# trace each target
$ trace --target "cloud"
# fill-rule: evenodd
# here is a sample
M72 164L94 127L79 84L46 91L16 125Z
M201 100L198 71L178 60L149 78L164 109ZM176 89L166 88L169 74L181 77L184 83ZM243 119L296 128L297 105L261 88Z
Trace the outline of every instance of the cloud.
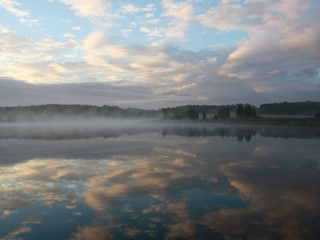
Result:
M1 38L0 43L2 45L0 59L1 64L0 67L0 77L5 77L18 79L34 83L37 82L44 82L49 83L65 81L68 75L72 75L76 69L75 66L78 63L66 63L66 65L60 62L63 55L67 56L68 48L73 47L77 48L77 41L73 38L67 37L64 42L51 38L45 38L35 43L31 38L20 36L12 32L6 32L1 34L0 33ZM60 71L63 67L69 71ZM52 67L60 65L60 68Z
M155 10L155 4L154 3L150 3L148 4L143 8L141 9L146 12L150 12Z
M94 17L103 16L105 15L107 10L111 5L111 4L105 1L101 0L92 0L89 2L85 0L59 0L63 3L67 4L73 10L74 10L77 15L85 17Z
M36 43L29 38L5 31L0 40L1 44L6 47L1 50L0 65L2 80L3 104L72 103L102 104L106 103L124 106L141 106L151 108L184 104L191 101L206 102L216 101L221 97L225 100L229 98L228 102L235 103L243 94L256 100L256 95L250 87L227 78L217 75L216 69L226 54L209 50L196 52L184 50L174 45L158 44L148 46L124 45L120 39L110 37L99 31L90 33L81 45L71 34L66 34L63 42L48 37ZM70 47L75 51L74 56L69 52ZM17 94L8 94L4 91L9 91Z
M155 84L162 85L167 82L171 83L173 77L185 71L187 65L190 66L190 70L197 68L191 66L191 62L194 64L192 53L189 55L185 52L179 50L179 49L167 47L162 45L148 46L130 46L122 44L115 40L107 37L103 32L93 32L84 40L83 49L86 54L86 59L91 65L119 73L119 76L123 76L124 80L134 82L141 82L150 85Z
M248 35L248 37L239 42L236 48L228 57L218 70L219 74L232 78L251 81L252 84L260 93L269 90L273 91L283 83L284 88L290 87L294 88L297 81L310 87L319 87L319 78L317 72L318 66L320 39L320 27L315 23L319 22L319 6L310 1L297 0L293 1L284 0L280 1L251 1L247 0L242 4L237 4L226 2L216 7L211 8L208 12L198 17L204 26L218 29L222 31L230 31L234 30L245 31Z
M125 6L131 11L139 10L139 14L120 17L124 19L134 18L135 26L128 26L118 31L129 38L134 34L141 34L150 42L138 44L128 43L125 37L117 37L93 20L94 30L81 40L67 31L62 39L47 37L36 41L28 37L20 35L1 25L0 78L24 81L31 84L27 89L35 84L40 85L39 89L50 92L47 102L62 101L57 97L65 94L61 84L75 84L74 95L63 99L72 102L81 99L76 90L84 91L90 103L100 104L107 101L115 104L154 108L191 103L197 104L232 103L247 101L258 104L270 100L305 100L306 94L313 100L319 99L317 92L320 88L319 84L318 47L318 27L313 19L316 19L315 10L310 10L310 3L306 0L298 9L299 1L245 1L242 5L235 1L225 1L199 15L191 1L180 2L165 0L161 2L163 12L156 11L154 4L143 6L133 5ZM236 46L218 50L209 47L198 51L187 50L180 45L185 41L190 41L186 33L192 23L198 21L208 28L217 28L223 34L233 30L246 32L247 36ZM96 16L82 14L81 16L92 17L110 23L114 21L113 17L106 21L107 15L120 14L122 10L113 8L104 2L108 7L102 8L106 15ZM90 87L87 92L80 87L82 83L105 83L103 90L111 86L104 95L100 90L98 96L93 96L95 90ZM125 90L138 89L140 85L145 85L146 94L133 96ZM69 6L75 9L85 3L79 1L65 1ZM152 13L155 18L141 19L147 13ZM32 98L40 100L44 94L39 93ZM125 95L116 98L112 91ZM176 45L172 44L177 40L181 42ZM12 96L4 101L9 103ZM301 17L305 12L306 16L300 21ZM69 89L70 85L64 85Z
M39 25L39 22L41 22L37 19L36 19L20 18L19 21L24 24L30 26Z
M241 0L222 0L223 5L224 4L235 3L240 3L243 1Z
M197 52L184 50L179 47L174 45L156 44L149 46L143 46L125 45L118 39L107 37L105 33L99 32L92 32L84 41L83 48L87 62L91 65L106 71L106 75L109 71L114 71L123 82L130 82L134 84L145 84L153 89L154 99L160 103L167 105L170 101L172 105L189 102L191 98L193 102L216 101L220 98L227 99L232 103L239 101L239 97L245 95L249 98L255 99L256 95L250 86L218 75L216 69L226 54L223 52L215 52L209 49Z
M0 24L0 33L3 34L14 33L14 31L9 29L9 28L6 27Z
M219 5L215 7L210 8L206 13L197 16L198 20L205 26L211 28L215 28L223 31L238 30L245 31L253 27L254 27L262 22L262 15L264 11L268 11L265 9L269 9L270 2L265 1L257 2L251 1L246 1L241 5L235 4L231 1L224 1Z
M53 84L55 85L47 84L36 84L36 85L16 80L0 78L1 89L0 90L1 95L0 98L3 105L24 105L56 103L64 104L68 103L73 104L97 104L101 105L106 104L122 105L127 106L126 101L129 105L132 100L134 105L138 102L148 102L153 95L153 89L147 86L136 86L132 85L122 86L115 86L105 83L79 83ZM62 66L58 65L59 66L50 66L53 67L59 68ZM64 67L58 71L64 70Z
M80 26L76 26L71 29L74 31L80 31L81 29L81 27Z
M113 44L106 36L103 32L92 32L84 41L84 50L88 53L95 55L104 54L113 58L124 58L129 56L131 52L130 53L130 49L120 45ZM103 51L103 53L100 52Z
M140 32L147 34L150 37L159 37L159 38L163 36L163 30L159 28L148 28L143 26L143 27L140 28Z
M171 22L166 30L166 36L170 38L174 38L182 40L185 39L185 32L187 28L189 23L193 18L193 10L192 1L176 2L175 2L171 0L162 0L162 5L165 11L163 15L167 17L172 19Z
M0 3L0 7L4 9L14 15L18 17L25 17L29 16L29 11L19 9L19 5L20 6L22 5L18 2L13 0L1 0Z
M40 21L38 19L34 19L30 17L30 12L27 10L23 10L20 8L21 4L21 3L18 2L13 0L0 0L0 8L2 8L15 16L20 20L18 21L28 26L40 25L39 24Z
M141 10L133 4L128 4L123 6L121 11L123 12L121 13L128 14L134 14L140 12Z

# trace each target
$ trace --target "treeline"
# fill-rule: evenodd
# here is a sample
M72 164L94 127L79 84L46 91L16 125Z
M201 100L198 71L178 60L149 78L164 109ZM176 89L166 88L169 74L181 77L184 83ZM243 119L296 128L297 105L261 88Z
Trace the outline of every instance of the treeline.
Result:
M161 109L162 116L166 119L204 119L202 120L209 119L222 119L237 118L244 119L253 118L257 118L257 114L256 112L257 108L253 105L248 104L240 104L242 103L234 105L189 105L170 108L165 108Z
M51 104L43 105L21 106L9 107L0 107L0 122L26 121L45 120L55 120L55 118L67 117L92 118L147 118L168 119L177 120L181 119L202 120L238 119L256 119L263 115L306 115L320 118L320 102L309 102L305 102L287 103L289 102L279 103L263 104L257 107L248 103L244 104L240 103L231 105L187 105L167 108L163 108L156 110L147 110L135 108L122 108L115 106L73 105Z
M225 106L213 105L187 105L183 106L173 107L168 108L164 108L160 109L161 114L163 118L168 119L197 119L201 118L203 119L212 118L210 114L214 114L219 111L220 108ZM233 106L231 105L226 106L231 108Z
M280 115L303 115L316 116L320 117L320 102L317 102L307 101L305 102L293 102L291 103L287 102L277 103L263 104L259 106L258 112L259 114Z
M256 117L255 108L253 105L246 104L228 105L189 105L167 108L162 108L158 110L148 110L133 108L124 109L117 106L110 106L106 105L102 106L86 105L73 105L51 104L45 105L20 106L12 107L0 107L0 122L32 121L41 120L52 120L64 118L143 118L151 118L176 120L183 119L195 120L202 119L225 119L233 117L245 118Z

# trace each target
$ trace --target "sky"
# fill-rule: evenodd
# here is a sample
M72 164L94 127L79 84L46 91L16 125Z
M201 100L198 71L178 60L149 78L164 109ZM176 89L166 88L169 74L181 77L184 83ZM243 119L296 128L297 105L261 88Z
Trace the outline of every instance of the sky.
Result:
M7 106L58 103L63 104L79 104L112 105L152 109L189 104L218 104L249 103L257 105L269 102L320 100L320 0L130 0L0 0L0 106Z

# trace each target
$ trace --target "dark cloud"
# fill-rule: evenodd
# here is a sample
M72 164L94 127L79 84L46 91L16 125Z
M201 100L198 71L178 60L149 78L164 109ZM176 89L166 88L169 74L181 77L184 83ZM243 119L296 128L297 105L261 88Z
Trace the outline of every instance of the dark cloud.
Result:
M72 83L50 84L33 84L22 81L4 78L0 78L0 100L2 106L48 104L52 103L63 104L83 104L106 105L117 105L123 107L136 107L156 109L162 107L190 104L229 104L241 102L249 102L258 105L265 102L286 101L291 101L320 100L319 92L320 88L319 83L306 79L303 81L296 77L291 77L291 82L289 87L287 82L277 78L270 80L269 84L277 87L268 88L264 85L255 84L255 86L250 82L219 76L216 72L211 63L204 63L196 69L184 78L183 82L177 82L156 88L156 86L135 84L133 85L113 85L109 83ZM305 69L303 74L308 75L313 75L317 73L312 69Z
M19 105L42 104L56 103L65 104L86 104L109 105L116 105L114 104L125 105L125 101L138 101L144 102L152 97L152 89L147 86L116 86L104 83L76 83L54 84L32 84L21 81L3 78L0 78L0 97L1 105Z

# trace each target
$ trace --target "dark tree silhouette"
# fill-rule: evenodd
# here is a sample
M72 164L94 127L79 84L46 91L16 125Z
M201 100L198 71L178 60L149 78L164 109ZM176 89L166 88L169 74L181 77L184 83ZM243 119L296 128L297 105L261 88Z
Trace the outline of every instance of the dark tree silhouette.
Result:
M236 107L236 114L237 118L255 118L257 117L256 110L255 106L251 105L247 103L248 104L237 104Z
M230 118L230 111L228 107L221 107L216 115L216 118L219 119L226 119Z
M189 110L188 108L187 114L187 118L192 119L198 119L198 111L196 109L192 108L190 108Z
M202 119L207 119L206 112L205 110L202 115Z

